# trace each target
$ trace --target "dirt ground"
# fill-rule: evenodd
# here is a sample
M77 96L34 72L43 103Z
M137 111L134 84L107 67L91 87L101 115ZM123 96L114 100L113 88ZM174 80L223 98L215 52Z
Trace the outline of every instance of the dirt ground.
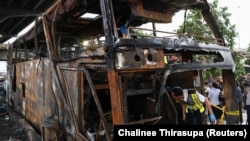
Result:
M18 114L11 108L8 105L3 99L4 98L0 97L0 141L41 141L41 138L39 134Z
M7 141L16 139L18 141L23 141L27 140L25 136L25 129L20 126L17 122L19 120L17 116L14 116L11 112L7 111L8 113L4 115L0 116L0 141Z

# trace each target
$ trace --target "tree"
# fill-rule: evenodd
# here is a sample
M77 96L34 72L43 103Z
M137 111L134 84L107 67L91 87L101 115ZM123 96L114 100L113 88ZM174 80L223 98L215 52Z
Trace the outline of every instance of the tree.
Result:
M250 63L250 55L248 55L250 52L250 45L249 43L246 51L248 53L244 53L246 54L246 57L244 61L245 67L245 69L248 73L250 71L250 67L249 69Z
M235 29L235 25L232 25L229 18L232 14L228 12L228 8L226 7L218 7L218 0L214 0L213 2L209 4L211 9L211 11L217 23L225 41L227 47L228 47L233 51L235 43L235 37L236 37L238 33L236 33ZM179 33L183 33L187 34L196 33L199 37L195 39L198 40L202 40L199 36L212 37L214 36L204 20L200 12L195 10L193 11L185 11L187 12L187 16L183 24L179 26L179 29L177 29L178 34ZM235 59L236 69L236 75L237 73L244 70L243 64L241 60L244 58L236 56ZM214 76L218 75L219 71L214 71L212 72ZM208 77L209 75L205 73L205 77ZM205 40L209 40L206 37Z

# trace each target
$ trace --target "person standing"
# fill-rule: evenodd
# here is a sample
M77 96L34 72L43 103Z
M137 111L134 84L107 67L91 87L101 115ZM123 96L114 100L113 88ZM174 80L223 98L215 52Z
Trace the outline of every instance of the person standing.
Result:
M236 90L237 101L239 108L239 122L241 125L243 121L242 112L242 106L243 96L242 91L240 87L240 84L238 80L235 80Z
M213 83L215 81L212 74L210 74L208 79L208 83Z
M205 81L207 82L204 82L204 86L205 96L207 97L209 92L211 89L209 85L209 82Z
M221 106L220 99L219 101L220 94L221 92L217 83L215 82L213 82L212 85L212 87L208 94L208 99L212 105L212 109L216 118L216 123L211 123L214 124L218 124L219 121L222 114L222 113L221 109L218 108L222 108Z
M208 81L205 81L204 84L204 93L205 91L204 96L207 97L209 92L211 89L211 88ZM206 107L205 113L206 117L205 117L208 123L209 118L208 111L208 110Z
M180 87L176 86L172 88L171 93L173 99L181 101L183 114L183 120L187 121L186 122L186 124L195 125L201 125L203 124L202 117L203 112L204 114L205 109L204 104L208 110L209 114L210 113L209 117L211 122L213 122L214 123L216 119L211 106L207 98L198 92L194 90L184 90Z
M247 126L250 121L250 96L249 92L246 96L246 104L245 108L247 115L247 124L246 122Z
M209 84L209 86L211 86L213 82L217 81L214 79L212 74L210 74L208 80L207 80Z
M250 73L248 73L247 76L247 80L245 80L244 85L244 92L243 90L244 96L243 95L244 99L244 104L246 105L244 105L247 115L247 123L246 123L247 125L250 121L250 86L249 82L250 78Z
M125 16L123 15L119 17L117 21L117 25L121 33L123 38L128 38L129 33L127 32L129 32L128 27L129 22L128 17L129 16Z
M243 92L244 86L243 85L243 81L247 80L246 79L243 72L240 72L239 75L238 81L242 92Z

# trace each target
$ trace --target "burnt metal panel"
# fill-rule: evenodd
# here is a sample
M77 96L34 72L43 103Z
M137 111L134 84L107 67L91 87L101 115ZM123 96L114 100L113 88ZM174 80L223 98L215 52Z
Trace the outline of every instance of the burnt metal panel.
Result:
M78 114L78 112L80 107L78 102L79 98L79 89L75 89L78 88L78 73L79 72L75 71L60 70L60 67L76 68L76 63L75 61L73 62L59 63L57 69L58 72L60 72L59 78L62 83L63 87L64 85L63 89L65 92L71 94L70 96L72 101L73 111L76 117L80 116ZM75 120L79 120L78 118Z
M49 88L47 92L46 92L44 88L39 86L41 86L45 85L44 81L45 77L44 78L43 73L38 73L33 70L36 70L40 72L43 72L42 66L39 67L39 60L34 60L36 61L29 61L24 63L20 63L16 64L16 81L20 81L17 86L17 92L21 93L20 95L21 99L20 104L20 111L22 115L26 117L29 122L35 123L34 126L38 129L39 129L42 117L43 116L45 111L49 111L49 109L44 110L42 106L40 105L44 105L46 93L50 93Z
M167 3L159 3L159 1L152 1L146 0L148 1L136 0L128 0L130 1L134 4L131 4L131 12L133 16L139 16L144 17L150 19L160 19L165 22L167 23L171 23L172 21L172 5L170 5ZM146 9L146 7L150 7L150 9ZM163 11L158 12L159 9ZM155 11L152 11L153 8ZM155 7L152 8L152 6L153 6ZM162 8L159 8L160 7Z
M230 69L234 69L235 65L233 58L232 53L229 48L222 46L221 46L217 44L213 44L209 43L210 44L202 43L197 43L194 41L190 40L184 40L186 41L179 40L181 41L176 40L173 42L171 42L171 45L164 48L168 51L169 51L173 50L184 53L187 52L201 52L208 53L215 52L221 55L223 59L223 61L221 62L210 62L212 63L206 62L185 62L174 64L171 65L171 71L174 72L179 72L189 70L202 70L211 68Z
M203 53L215 52L221 55L223 59L223 62L209 63L195 62L191 62L176 64L171 65L172 71L173 72L177 72L189 70L203 69L214 68L229 69L233 69L235 65L233 59L232 54L229 48L217 44L209 43L199 43L193 39L191 38L187 38L185 37L181 39L163 38L153 38L149 37L151 38L131 39L120 39L116 42L117 52L117 57L118 61L117 64L117 68L120 69L125 67L128 68L137 66L137 68L148 68L146 67L142 67L143 65L142 61L136 61L135 56L135 55L139 56L139 52L134 49L135 48L147 49L148 48L154 48L155 50L159 49L163 49L167 52L165 53L177 52L181 52L185 54L185 52L205 52ZM163 66L158 66L159 68ZM160 56L160 52L158 55ZM161 62L157 63L161 64ZM162 60L164 59L159 59Z
M53 120L54 118L59 120L60 124L66 124L64 120L68 118L67 114L70 115L67 109L66 111L68 103L65 97L66 88L60 88L59 80L63 85L63 79L58 79L55 71L51 61L47 59L36 59L38 60L29 61L22 63L16 64L16 70L20 70L15 72L16 76L16 81L20 81L17 84L15 93L20 97L20 101L17 102L20 108L16 110L20 113L26 117L27 121L33 123L35 128L40 132L40 126L51 128L52 127L57 128L57 123L54 123ZM69 90L72 95L72 100L77 101L78 97L77 89L73 89L77 86L76 72L67 73L67 82L69 86ZM74 108L73 113L77 116L79 106L77 102L74 102ZM25 85L25 93L23 93L23 85Z
M118 125L124 123L124 121L122 105L121 102L122 104L121 98L122 94L120 88L118 74L116 71L112 70L108 70L108 76L110 91L111 97L112 113L112 117L116 117L113 120L113 124L116 125Z
M134 50L124 51L117 53L117 57L116 68L120 70L127 69L125 70L134 69L152 69L163 68L165 67L164 58L163 60L164 56L163 50L156 50L144 49L136 50L136 49ZM155 60L154 58L153 56L155 56Z

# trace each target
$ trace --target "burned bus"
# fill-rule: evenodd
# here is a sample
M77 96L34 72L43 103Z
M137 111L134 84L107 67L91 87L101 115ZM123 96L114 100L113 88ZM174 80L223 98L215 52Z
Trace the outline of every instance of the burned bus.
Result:
M40 133L43 140L113 140L113 131L114 125L162 125L179 124L176 107L170 96L167 88L178 85L184 88L194 88L204 93L202 74L205 70L217 69L221 70L224 83L224 92L227 110L237 110L234 88L234 61L230 50L225 46L220 34L209 8L208 4L205 0L197 1L139 0L66 0L57 2L35 21L33 27L9 46L8 55L8 80L10 85L7 98L9 104L32 125ZM210 42L199 40L194 36L181 35L167 31L172 29L157 30L154 26L150 28L141 28L141 25L148 23L171 23L173 15L177 12L186 9L201 11L216 38ZM121 29L118 23L123 16L128 22L127 37L121 36ZM85 17L86 14L95 14L95 18ZM199 78L199 83L194 82L194 76ZM138 34L144 31L148 34ZM157 36L159 32L164 36Z

